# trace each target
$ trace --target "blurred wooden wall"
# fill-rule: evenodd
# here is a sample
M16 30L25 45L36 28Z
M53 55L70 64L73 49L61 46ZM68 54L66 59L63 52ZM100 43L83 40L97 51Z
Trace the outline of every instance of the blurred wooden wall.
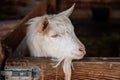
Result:
M92 14L91 9L94 7L95 8L99 7L98 8L102 7L100 8L109 8L110 10L110 18L120 18L120 0L59 0L61 1L56 1L58 2L57 5L57 10L56 8L57 12L59 8L60 11L67 9L65 8L69 8L73 3L76 3L75 9L73 14L72 17L73 18L81 18L79 19L84 18L91 18Z

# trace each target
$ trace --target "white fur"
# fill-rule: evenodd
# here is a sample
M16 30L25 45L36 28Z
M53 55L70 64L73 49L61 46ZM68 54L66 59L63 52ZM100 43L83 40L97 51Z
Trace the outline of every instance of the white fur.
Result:
M85 52L85 48L83 44L79 41L74 32L74 28L68 16L64 15L65 13L64 12L54 15L46 15L39 17L34 18L32 19L28 22L29 26L27 30L27 44L29 48L31 56L36 57L49 57L56 58L57 63L58 61L58 66L60 62L64 61L63 69L65 74L65 80L70 80L71 74L71 63L72 59L80 59L84 56L86 52ZM42 21L45 17L46 18L48 19L48 23L47 28L48 32L47 34L43 34L43 32L39 32L38 28L39 29L40 29L38 25L38 24L42 25ZM60 36L55 37L51 37L55 35L57 34ZM79 50L79 48L83 48L84 50L82 51ZM72 6L72 8L71 11L73 8ZM70 9L69 10L70 12ZM67 13L68 15L68 12Z

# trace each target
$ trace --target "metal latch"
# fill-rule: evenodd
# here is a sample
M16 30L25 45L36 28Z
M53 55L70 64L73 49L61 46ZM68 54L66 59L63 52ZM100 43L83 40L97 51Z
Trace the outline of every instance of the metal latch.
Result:
M5 76L5 80L35 80L39 77L40 73L40 68L39 68L35 66L36 67L29 67L25 66L27 67L19 66L10 66L9 68L7 65L4 69L4 71L1 71L1 75Z

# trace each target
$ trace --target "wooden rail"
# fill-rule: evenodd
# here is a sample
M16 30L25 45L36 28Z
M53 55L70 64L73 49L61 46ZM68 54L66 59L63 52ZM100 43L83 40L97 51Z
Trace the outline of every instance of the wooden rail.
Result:
M120 58L98 58L92 57L94 58L90 57L92 58L84 58L83 60L77 61L73 61L73 63L75 70L72 71L72 80L120 80ZM51 64L52 63L49 58L15 58L17 59L10 58L12 59L8 58L6 62L6 66L17 66L15 67L20 66L36 66L40 68L41 72L38 80L64 80L64 74L61 66L57 67L58 68L53 68Z

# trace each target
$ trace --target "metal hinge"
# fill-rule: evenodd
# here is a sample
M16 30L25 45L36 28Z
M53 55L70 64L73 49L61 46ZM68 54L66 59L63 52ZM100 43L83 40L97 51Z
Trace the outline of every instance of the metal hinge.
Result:
M6 80L35 80L39 77L40 73L40 68L36 67L30 67L16 66L11 66L9 67L7 66L3 69L5 70L0 72L3 77L4 75L5 79Z

